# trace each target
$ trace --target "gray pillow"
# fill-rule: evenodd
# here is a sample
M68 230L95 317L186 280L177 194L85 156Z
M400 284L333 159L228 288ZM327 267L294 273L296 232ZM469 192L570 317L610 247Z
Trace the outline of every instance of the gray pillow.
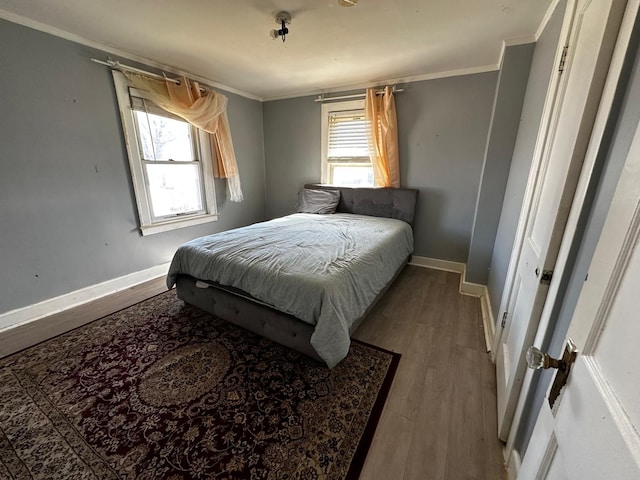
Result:
M334 214L340 200L340 192L337 190L321 190L304 188L298 195L298 204L297 209L298 213L329 214Z

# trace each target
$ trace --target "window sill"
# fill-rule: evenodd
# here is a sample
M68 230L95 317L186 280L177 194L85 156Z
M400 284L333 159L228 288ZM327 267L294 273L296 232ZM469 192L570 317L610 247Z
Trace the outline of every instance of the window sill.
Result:
M148 225L144 225L139 228L143 236L151 235L154 234L201 224L215 221L219 218L217 214L205 214L207 215L202 215L185 218L180 218Z

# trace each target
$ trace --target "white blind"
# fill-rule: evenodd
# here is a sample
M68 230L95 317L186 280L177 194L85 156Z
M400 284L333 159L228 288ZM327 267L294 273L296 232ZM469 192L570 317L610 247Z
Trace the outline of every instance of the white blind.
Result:
M330 162L340 161L341 162L369 162L369 150L367 138L367 122L364 115L364 110L355 110L353 111L345 111L333 112L329 114L328 141L327 160Z
M129 97L130 101L131 109L135 111L139 111L146 112L152 114L174 119L180 121L187 123L184 119L165 110L161 108L156 105L151 101L140 96L138 96L133 93L133 89L130 89L130 93Z
M188 123L188 122L179 116L169 112L156 105L154 102L147 98L144 91L129 87L128 89L130 105L131 109L135 111L140 111L169 118L183 122Z

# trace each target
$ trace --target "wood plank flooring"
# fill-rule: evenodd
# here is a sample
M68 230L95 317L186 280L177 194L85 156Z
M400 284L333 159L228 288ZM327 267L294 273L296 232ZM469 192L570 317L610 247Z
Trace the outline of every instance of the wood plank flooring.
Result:
M94 301L65 310L9 330L0 335L0 358L4 357L71 330L94 320L98 319L132 305L167 290L164 276L163 277L147 281L133 287L127 288Z
M497 438L495 369L486 352L482 327L479 299L458 294L459 274L408 265L353 337L402 354L401 361L362 473L360 480L494 480L506 478L502 465L502 445ZM135 303L165 290L164 279L157 279L16 329L0 337L0 356L4 356Z
M402 480L493 480L506 478L502 463L502 445L497 437L495 369L486 352L479 299L458 294L459 274L412 266L408 266L353 336L359 339L402 354L400 365L361 476L361 480L387 479Z

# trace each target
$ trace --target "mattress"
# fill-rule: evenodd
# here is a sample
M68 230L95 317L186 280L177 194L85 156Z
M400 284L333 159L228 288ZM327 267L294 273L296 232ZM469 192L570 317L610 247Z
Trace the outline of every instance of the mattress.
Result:
M167 279L167 285L170 289L175 283L177 275L186 274L195 278L239 289L282 312L292 315L315 327L311 339L312 346L329 367L335 366L349 351L351 325L362 316L377 295L391 280L413 250L413 236L411 227L405 222L397 219L338 213L330 215L296 214L192 240L179 247L174 256Z

